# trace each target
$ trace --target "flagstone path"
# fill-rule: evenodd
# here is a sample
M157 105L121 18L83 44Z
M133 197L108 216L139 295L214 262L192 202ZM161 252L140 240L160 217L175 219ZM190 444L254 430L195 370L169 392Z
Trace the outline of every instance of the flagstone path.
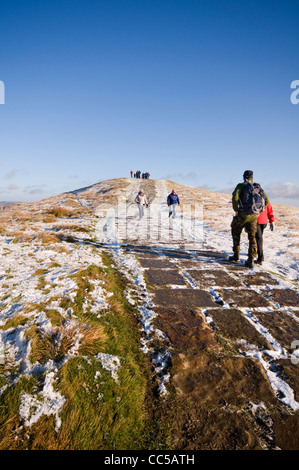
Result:
M123 240L122 248L127 253L135 255L143 271L147 292L152 296L155 328L159 334L152 337L156 348L151 350L154 359L157 349L166 358L159 374L171 374L166 386L176 408L173 424L173 447L179 449L299 449L299 443L299 360L294 357L294 349L299 350L299 290L281 288L279 278L260 267L249 269L240 264L230 264L223 253L214 251L207 246L197 249L186 249L184 243L189 242L182 232L182 242L175 245L164 240L154 243L146 236L140 242L137 235ZM155 181L140 181L150 201L155 201L156 191Z
M171 351L171 360L168 366L171 373L170 385L184 413L179 413L173 437L175 445L181 449L271 449L275 448L290 449L298 448L299 392L298 365L291 362L292 342L299 337L298 313L299 295L295 290L278 289L278 279L261 269L249 270L241 265L229 265L220 253L206 252L186 252L182 250L166 250L144 247L144 253L140 248L130 246L127 250L135 253L143 269L148 291L153 294L154 311L157 315L154 321L156 328L164 333L164 348Z

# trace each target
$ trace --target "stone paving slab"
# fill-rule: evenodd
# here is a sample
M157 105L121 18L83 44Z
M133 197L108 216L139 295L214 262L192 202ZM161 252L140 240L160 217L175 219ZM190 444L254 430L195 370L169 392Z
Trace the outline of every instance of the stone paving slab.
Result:
M298 431L299 427L299 414L291 415L284 415L277 413L272 416L273 423L274 439L274 444L277 448L282 449L285 451L289 450L293 450L298 451L299 447L299 435Z
M207 324L205 320L204 314L195 309L169 307L165 308L157 307L154 311L159 315L154 319L155 326L165 333L167 334L173 348L184 351L191 348L198 350L219 350L219 346L216 339L213 331Z
M194 256L201 257L206 257L210 259L221 259L226 258L226 256L223 252L219 252L206 249L208 250L198 250L194 251Z
M241 311L232 308L230 309L217 309L208 311L209 316L212 318L216 328L223 336L235 342L238 348L240 347L242 351L246 350L246 345L241 344L239 340L244 340L252 345L256 345L258 349L267 349L271 350L273 348L270 344L243 315Z
M189 269L188 273L196 283L198 286L203 288L212 286L227 287L238 287L242 286L241 282L240 282L222 270L213 269L205 270L199 270Z
M275 366L280 370L280 375L282 378L284 380L289 384L294 391L294 397L297 402L299 402L299 373L298 375L299 364L293 364L290 359L280 359L275 362ZM298 417L299 419L299 414Z
M170 270L170 269L165 270L157 269L149 269L145 272L145 276L150 284L157 286L174 285L185 285L185 281L183 277L180 275L178 271L174 269Z
M299 323L291 317L285 312L275 311L259 312L257 311L253 313L260 321L263 326L268 329L272 336L284 347L291 353L293 351L291 347L292 342L296 339L299 339Z
M230 357L216 357L200 354L196 355L187 353L186 354L178 355L173 359L173 369L174 371L173 382L178 392L189 399L202 405L205 404L217 405L226 403L235 406L243 406L249 402L258 403L264 402L265 406L277 404L276 398L265 372L259 361L253 358L246 358L238 356Z
M136 255L148 258L153 258L160 257L161 255L160 251L152 249L150 245L141 245L129 243L122 245L122 247L124 251L136 254Z
M180 306L193 308L196 307L216 307L212 297L208 292L198 289L159 289L155 294L154 303L161 306Z
M173 430L175 448L189 451L240 450L263 450L255 431L252 426L247 417L240 412L234 412L229 408L225 408L225 404L217 407L213 406L206 407L197 405L193 402L185 415L176 415L176 426L180 429L180 433Z
M239 307L257 308L258 307L270 307L271 305L267 300L267 299L258 293L254 291L247 289L239 289L235 290L231 289L217 289L217 293L219 293L224 301L229 304Z
M277 303L281 306L291 306L298 307L299 305L299 295L294 291L290 289L274 289L270 290L264 290L263 293L265 295L271 300L276 303Z
M174 263L170 262L167 258L161 258L151 257L149 258L139 258L140 263L143 267L150 268L160 268L162 269L173 268L175 267Z
M177 261L176 259L176 264L185 270L194 269L200 269L198 270L205 269L215 269L215 265L218 266L214 262L206 260L205 261L192 259L188 260L178 259Z
M241 281L246 285L251 286L257 286L274 285L278 285L278 282L271 275L266 272L257 272L253 274L251 273L247 273L243 271L242 273L237 273L236 276L238 276Z
M163 255L167 256L171 258L189 259L193 258L192 257L192 255L187 253L182 250L164 250L162 251Z
M216 262L218 263L228 271L236 272L240 271L241 272L248 272L248 268L242 263L232 263L228 261L225 260L223 261L220 260Z

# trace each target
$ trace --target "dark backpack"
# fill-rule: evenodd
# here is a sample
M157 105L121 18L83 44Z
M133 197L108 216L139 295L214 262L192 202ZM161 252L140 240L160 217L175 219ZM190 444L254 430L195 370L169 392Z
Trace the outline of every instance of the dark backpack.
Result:
M248 214L260 214L265 208L265 195L263 190L260 184L247 182L245 186L240 207L239 206L239 210Z

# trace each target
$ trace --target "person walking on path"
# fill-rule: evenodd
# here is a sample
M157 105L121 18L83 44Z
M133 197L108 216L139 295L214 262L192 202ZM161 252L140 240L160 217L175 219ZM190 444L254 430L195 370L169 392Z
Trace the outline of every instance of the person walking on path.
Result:
M142 190L140 190L137 195L135 199L136 204L137 203L139 211L139 221L144 215L144 206L148 207L148 202L146 196Z
M133 176L133 171L131 171L130 173L131 175L131 179Z
M272 206L270 202L269 201L264 211L260 213L259 217L258 215L257 226L256 238L257 244L257 250L258 258L254 262L261 265L262 264L264 260L263 247L263 233L269 221L270 225L270 230L273 231L275 226L274 223L275 219Z
M232 203L235 214L231 226L231 230L233 241L233 256L229 257L229 262L235 262L239 261L240 251L240 243L241 233L244 227L248 235L249 246L248 249L248 258L244 265L250 268L254 267L254 259L257 253L257 244L256 237L258 216L269 203L269 199L261 187L258 183L253 183L253 172L250 170L246 170L243 175L243 182L238 184L232 194Z
M169 217L175 218L176 216L176 209L177 205L180 205L179 197L178 196L175 191L176 190L172 190L172 192L168 195L167 200L167 204L169 208Z

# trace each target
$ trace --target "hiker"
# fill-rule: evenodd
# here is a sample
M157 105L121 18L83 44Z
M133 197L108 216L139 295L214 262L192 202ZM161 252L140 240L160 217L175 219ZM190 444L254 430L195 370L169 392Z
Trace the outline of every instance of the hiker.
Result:
M168 195L167 200L167 204L169 208L169 217L175 218L176 216L176 206L180 204L179 198L174 189L173 189L171 193Z
M138 193L138 194L135 199L136 204L137 203L139 211L139 221L144 215L144 206L148 207L148 202L146 196L142 190L141 189Z
M274 223L275 218L273 213L273 209L271 204L269 201L264 211L260 213L259 217L258 215L257 226L256 238L257 244L257 251L258 257L255 261L255 263L262 265L263 261L264 261L263 246L263 233L269 221L270 225L270 230L273 231L275 226Z
M133 171L131 171L130 173L131 175L131 179L133 176Z
M233 256L228 257L230 262L238 262L240 253L240 243L241 233L244 227L248 235L249 246L248 251L248 258L245 262L245 266L251 268L254 266L254 259L257 253L257 244L256 237L258 216L269 203L269 199L261 187L258 183L253 183L253 172L250 170L246 170L243 175L243 182L238 184L232 194L232 203L235 215L231 224L231 230L233 241Z

